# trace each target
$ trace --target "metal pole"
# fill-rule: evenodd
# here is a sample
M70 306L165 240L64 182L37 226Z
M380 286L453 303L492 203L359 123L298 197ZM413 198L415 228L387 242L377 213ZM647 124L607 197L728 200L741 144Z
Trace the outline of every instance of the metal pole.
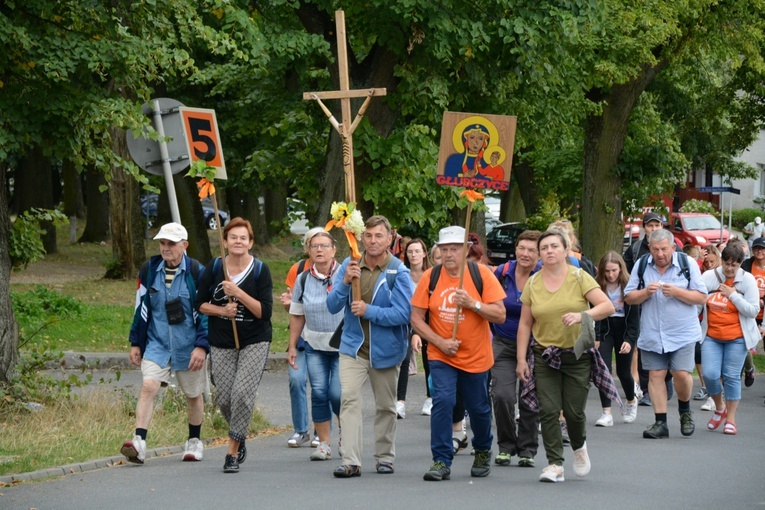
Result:
M172 220L180 225L181 221L178 205L177 198L174 187L173 176L169 158L163 123L162 120L161 111L158 100L154 100L152 114L155 128L159 136L159 145L164 177L165 179Z
M724 192L720 192L720 200L721 204L720 205L721 217L720 221L721 225L720 230L720 242L724 241L723 240L724 226L724 196L725 196Z

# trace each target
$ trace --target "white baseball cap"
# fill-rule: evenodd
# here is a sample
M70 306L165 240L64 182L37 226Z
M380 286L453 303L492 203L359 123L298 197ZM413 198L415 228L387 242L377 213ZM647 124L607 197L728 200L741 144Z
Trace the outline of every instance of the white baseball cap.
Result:
M760 217L759 216L754 219L754 223L758 225L761 224L762 221Z
M444 228L439 231L439 239L436 245L455 244L463 244L465 240L465 230L463 227L455 226L450 226ZM472 243L468 242L469 247Z
M174 242L186 241L188 238L187 230L181 225L175 222L171 222L162 226L159 232L153 239L158 240L165 239Z

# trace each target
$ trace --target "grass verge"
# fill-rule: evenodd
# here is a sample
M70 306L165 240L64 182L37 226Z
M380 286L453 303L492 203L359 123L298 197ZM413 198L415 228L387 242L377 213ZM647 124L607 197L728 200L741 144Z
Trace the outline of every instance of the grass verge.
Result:
M38 410L0 414L0 422L3 432L0 436L0 475L15 474L118 455L121 444L134 434L135 407L136 399L132 391L114 388L103 384L87 388L80 398L64 399L44 405ZM188 426L186 400L179 390L169 388L162 391L156 402L148 443L151 448L183 444L188 436ZM202 427L202 439L221 438L217 443L222 443L227 436L228 426L215 405L206 403L204 421ZM254 434L267 433L271 426L256 409L250 424L250 432Z

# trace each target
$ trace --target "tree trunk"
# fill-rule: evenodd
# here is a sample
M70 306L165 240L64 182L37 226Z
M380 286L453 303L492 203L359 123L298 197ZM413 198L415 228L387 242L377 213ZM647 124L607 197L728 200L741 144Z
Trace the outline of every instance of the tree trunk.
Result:
M642 93L664 66L666 61L654 67L645 67L637 77L625 84L613 86L608 92L590 91L587 96L592 100L603 102L602 116L588 115L585 122L583 190L580 240L584 254L592 260L597 260L609 250L620 250L623 237L623 225L621 219L621 179L612 172L618 162L624 146L630 115Z
M185 171L174 175L174 181L182 225L187 229L189 245L187 252L189 256L205 263L212 259L207 227L205 223L201 203L198 197L198 189L194 179L184 177Z
M77 242L84 243L88 242L97 243L108 241L110 237L110 215L109 200L110 194L106 191L101 191L101 187L107 185L106 179L102 172L89 165L86 171L85 198L86 198L86 221L84 231Z
M9 253L9 242L11 225L9 215L9 205L7 201L8 193L6 176L7 168L4 164L0 164L0 383L8 383L12 369L16 364L18 353L18 325L13 310L10 294L10 279L11 263Z
M20 163L17 170L14 174L15 182L15 194L16 212L23 212L35 208L50 209L54 208L52 188L52 167L50 159L44 157L42 149L38 146L30 149ZM47 254L57 253L56 231L54 225L49 222L40 222L40 226L47 232L42 237L44 248Z
M77 218L85 218L85 210L80 175L73 162L66 159L63 163L62 173L63 179L63 212L69 219L70 234L69 238L70 244L76 243L76 236Z
M264 190L264 210L266 227L270 237L275 236L286 230L283 221L287 216L287 204L286 200L287 194L287 182L283 181L280 183L274 183Z
M109 198L111 206L111 220L112 244L114 263L106 275L110 277L126 279L135 277L146 257L143 239L143 225L140 204L139 185L130 174L119 168L113 168L109 190ZM127 148L124 129L110 128L113 151L127 160L130 158Z
M522 160L515 154L512 169L512 174L511 178L517 182L517 185L526 215L529 216L538 212L540 203L537 186L533 178L533 168L526 160ZM503 222L507 217L505 212L504 203L502 208L503 214Z

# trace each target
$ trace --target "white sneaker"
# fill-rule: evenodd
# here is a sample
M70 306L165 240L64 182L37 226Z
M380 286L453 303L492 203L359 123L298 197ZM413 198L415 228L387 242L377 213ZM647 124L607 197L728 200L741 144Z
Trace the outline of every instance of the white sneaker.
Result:
M574 451L574 468L575 474L579 477L583 477L587 475L590 471L591 465L587 450L586 442L580 449Z
M192 438L187 440L185 444L185 449L182 461L201 461L203 458L203 451L204 447L202 442L197 438Z
M613 426L613 418L611 413L603 412L599 419L596 421L595 425L598 427L609 427Z
M129 462L140 464L143 464L145 460L146 446L145 440L141 439L141 436L135 435L133 439L124 442L121 448L121 453L126 457Z
M514 418L515 422L518 423L520 422L520 418L519 405L517 405L513 407L515 407Z
M325 442L321 442L314 452L311 454L310 459L312 461L320 461L327 460L331 459L331 448L329 444Z
M713 411L717 408L712 397L708 397L707 401L701 406L701 410L706 411Z
M564 467L552 464L545 467L540 475L539 480L541 482L552 482L550 483L563 482L564 480Z
M636 419L638 407L638 402L637 396L633 404L627 403L625 407L626 407L626 411L624 415L623 414L623 419L624 423L633 423Z
M401 401L397 401L396 404L396 408L397 418L400 419L405 419L406 415L405 402Z
M638 401L643 398L644 393L637 382L635 382L634 385L634 389L635 397Z
M319 436L314 436L310 444L312 448L316 448L320 445L320 441L318 437Z
M288 441L288 446L294 448L300 447L305 443L311 439L308 433L300 433L296 432Z
M431 414L433 404L432 402L432 398L426 398L426 399L422 407L421 414L421 415L430 416Z

